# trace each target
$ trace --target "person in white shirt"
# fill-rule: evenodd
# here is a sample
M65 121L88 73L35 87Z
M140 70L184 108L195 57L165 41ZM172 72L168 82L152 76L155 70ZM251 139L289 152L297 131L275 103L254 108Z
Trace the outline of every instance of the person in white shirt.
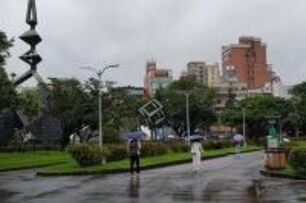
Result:
M201 165L201 154L203 151L202 145L200 141L201 140L194 140L192 143L191 150L193 161L193 167L194 171L198 171L200 169Z

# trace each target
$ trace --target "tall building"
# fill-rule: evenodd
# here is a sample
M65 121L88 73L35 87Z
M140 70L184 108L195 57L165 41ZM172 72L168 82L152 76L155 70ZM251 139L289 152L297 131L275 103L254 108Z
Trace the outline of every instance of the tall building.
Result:
M125 91L126 91L127 94L131 96L138 96L140 97L144 95L144 88L142 87L126 86L122 86L124 87L119 87L117 88Z
M221 80L220 72L218 63L212 64L206 64L205 62L201 61L192 61L187 64L187 73L184 73L186 77L186 75L192 75L196 77L197 81L204 85L212 87L214 86L218 86L220 84ZM180 76L183 77L183 74Z
M266 54L266 44L262 42L260 38L250 37L246 37L244 36L239 38L239 44L233 44L222 47L222 66L223 72L228 68L234 68L237 76L238 82L245 83L249 89L256 89L264 87L266 83L270 83L272 78L272 71L267 63Z
M224 73L223 77L228 78L226 79L221 82L216 86L214 86L215 91L216 89L217 100L215 104L215 107L216 113L220 114L224 109L227 105L235 104L233 102L238 101L243 99L247 96L248 92L247 85L244 83L240 83L237 79L235 72L233 69L227 69Z
M187 64L187 75L192 75L196 77L197 81L201 83L201 84L208 85L208 68L205 62L199 61L192 61Z
M173 79L172 72L170 69L158 69L155 61L150 61L152 62L147 62L146 67L146 74L144 80L144 91L146 95L153 96L155 95L157 89L166 87L171 83Z
M181 79L179 80L184 79L187 77L187 71L183 70L185 71L182 71L179 78Z
M219 86L222 81L221 76L219 65L218 63L214 63L216 64L208 65L208 86L211 87Z

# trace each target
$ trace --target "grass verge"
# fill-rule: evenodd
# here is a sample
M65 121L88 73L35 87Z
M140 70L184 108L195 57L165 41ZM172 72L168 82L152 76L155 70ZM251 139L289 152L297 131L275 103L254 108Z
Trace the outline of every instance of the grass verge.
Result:
M265 176L273 177L284 178L291 179L302 180L306 180L306 174L300 174L295 171L289 166L288 165L285 169L281 170L277 170L273 171L267 170L264 169L260 171L261 174Z
M72 158L69 162L62 164L54 166L49 167L42 171L36 174L45 176L60 175L81 175L100 174L119 173L128 171L129 161L128 159L120 160L122 161L111 162L104 165L101 165L89 167L80 167ZM191 153L170 153L165 155L159 156L149 157L141 159L141 166L142 170L178 164L187 163L191 161ZM234 150L233 148L225 148L225 149L205 151L203 155L203 159L208 159L215 158L228 155L233 154ZM248 152L260 150L261 148L254 146L248 146L244 148L243 147L242 152Z
M7 171L25 169L41 167L48 166L56 164L61 164L71 160L71 159L68 153L64 152L56 151L36 151L34 152L10 153L0 153L0 172Z

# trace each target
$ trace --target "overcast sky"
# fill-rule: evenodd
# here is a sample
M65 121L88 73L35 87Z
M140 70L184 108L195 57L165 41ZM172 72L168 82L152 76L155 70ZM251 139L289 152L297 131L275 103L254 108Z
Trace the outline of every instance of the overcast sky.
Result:
M306 79L306 0L257 0L253 1L243 0L37 0L39 23L37 29L44 41L36 47L44 59L38 69L44 78L56 76L63 77L76 77L83 80L94 75L89 72L79 69L80 66L89 65L99 67L111 63L120 63L121 67L115 70L111 70L104 75L104 79L116 81L120 85L143 85L146 60L155 59L159 67L172 68L175 77L179 76L180 72L185 69L188 61L199 60L212 63L221 61L221 46L237 42L239 35L249 35L260 37L268 46L268 63L272 64L275 71L280 74L284 84L292 84ZM27 0L0 0L0 29L6 32L8 36L16 38L15 45L11 52L12 56L8 62L8 72L14 72L18 75L27 70L28 66L17 58L28 50L28 46L17 38L21 34L28 29L25 19ZM32 81L27 84L36 84Z

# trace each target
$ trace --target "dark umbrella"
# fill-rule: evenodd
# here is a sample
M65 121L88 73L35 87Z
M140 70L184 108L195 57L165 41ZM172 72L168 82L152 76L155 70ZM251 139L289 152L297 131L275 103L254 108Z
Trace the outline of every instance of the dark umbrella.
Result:
M126 133L125 136L125 138L130 139L135 139L140 140L144 139L145 135L145 133L141 131L136 131L134 132Z
M202 136L198 134L194 134L190 135L190 141L199 141L203 140L203 136ZM188 140L188 137L184 138L187 140Z

